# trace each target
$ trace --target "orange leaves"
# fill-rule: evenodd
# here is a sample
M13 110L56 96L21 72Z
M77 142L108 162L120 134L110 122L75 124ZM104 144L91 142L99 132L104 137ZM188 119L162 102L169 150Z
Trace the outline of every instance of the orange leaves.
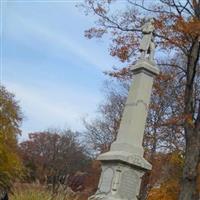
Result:
M163 13L160 13L158 18L156 20L155 18L154 25L157 31L158 30L162 30L166 27L166 23L168 19L169 20L171 16Z
M200 33L200 21L197 13L199 4L194 0L191 2L192 6L188 3L185 5L180 5L175 0L173 4L171 1L159 1L150 5L141 3L127 3L127 6L121 7L117 10L113 9L111 4L114 3L114 0L102 0L104 1L96 0L86 0L86 10L89 10L98 17L96 25L98 29L93 28L86 32L85 36L89 38L96 37L101 37L105 33L110 33L112 43L110 50L110 54L119 58L122 62L127 61L130 57L135 55L138 53L137 48L137 44L140 39L141 35L142 18L144 18L146 13L143 11L149 11L155 19L155 36L156 44L164 50L170 50L172 49L176 51L181 50L185 55L188 48L191 44L192 39L197 38Z
M172 181L168 181L162 184L157 187L153 188L150 192L148 196L148 200L177 200L178 198L178 193L180 189L180 187L178 183L178 181L174 180L170 180Z
M192 128L196 127L195 126L193 119L192 114L186 114L183 116L185 123L186 123Z
M175 76L171 73L165 73L161 72L156 78L161 81L169 81L173 79L174 77Z
M171 125L179 125L183 124L183 116L173 116L173 117L169 119L164 123L162 125L166 126Z
M154 82L153 89L154 89L153 93L154 91L155 95L159 95L162 96L164 91L163 88L163 84L160 83L165 82L166 82L166 83L170 81L173 81L174 77L173 74L169 73L165 73L161 72L156 78Z
M100 161L94 160L93 162L92 160L91 166L89 170L89 173L86 179L85 187L89 194L92 193L94 193L96 190L97 189L100 176L101 172L101 165Z
M183 166L183 159L180 153L178 152L172 152L174 153L159 156L154 160L153 167L153 173L154 173L152 177L156 177L157 175L157 182L154 181L154 185L150 191L148 196L148 200L177 200L180 189L180 185L179 183ZM156 173L156 172L160 172L161 173Z
M176 151L172 153L171 153L168 158L168 162L171 168L170 167L169 173L170 171L169 175L170 175L174 178L180 179L179 178L181 177L182 173L182 171L184 163L183 154L182 156L181 152Z
M121 61L125 61L128 57L129 53L129 49L128 45L125 45L119 48L112 48L111 53L112 56L118 56L119 57Z
M193 39L197 38L200 34L200 20L199 20L195 18L191 18L188 20L187 20L182 17L174 17L174 24L171 26L172 30L174 33L171 41L172 43L173 44L179 47L183 46L187 47L191 42Z
M171 118L169 118L165 123L161 124L166 126L170 125L182 125L182 126L186 123L192 128L194 128L194 124L193 119L191 114L180 114L182 115L174 116Z
M116 56L123 62L127 61L132 53L133 53L133 51L138 45L138 43L136 39L133 34L121 35L120 36L118 32L118 34L113 40L113 44L110 49L110 53L112 56Z
M195 38L200 35L200 20L196 18L191 18L191 19L187 21L185 20L181 17L177 17L174 27L175 30L189 36L193 38Z
M169 14L165 14L161 13L157 19L155 21L155 26L157 30L157 32L163 36L163 37L168 39L164 40L161 40L165 43L162 43L163 47L165 48L180 47L178 48L186 47L190 44L191 40L199 36L200 34L200 20L194 17L189 17L191 18L187 19L174 13Z

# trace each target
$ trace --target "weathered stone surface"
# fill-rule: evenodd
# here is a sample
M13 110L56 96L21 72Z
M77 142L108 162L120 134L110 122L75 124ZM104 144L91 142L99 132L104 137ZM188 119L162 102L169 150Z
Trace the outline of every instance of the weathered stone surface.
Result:
M154 66L153 67L149 61L142 60L134 66L132 70L133 72L137 71L133 78L133 82L130 87L129 93L123 114L116 142L111 145L111 150L116 143L123 144L127 144L132 147L131 152L138 153L142 155L144 154L140 149L139 152L135 152L136 149L142 148L143 135L145 127L146 120L151 93L154 75L158 73L158 69ZM126 149L126 151L130 151L130 149ZM122 145L117 145L120 146Z
M109 160L125 162L126 163L134 166L138 168L140 168L144 170L149 170L151 169L151 165L140 155L135 154L124 151L110 151L106 153L100 155L97 159L103 161L109 161Z
M112 181L114 177L114 169L110 167L106 168L104 168L102 172L102 178L100 184L100 192L105 193L109 193L111 191L112 187Z
M95 195L91 197L90 196L90 200L95 199L114 199L112 200L123 199L134 200L137 195L138 195L140 186L141 178L145 171L141 170L136 170L130 166L124 163L112 163L107 162L109 163L104 163L102 171L101 179L100 180L98 189ZM110 176L112 173L112 179Z
M98 189L95 195L89 198L92 200L123 200L136 200L139 193L141 178L145 171L151 169L151 165L143 158L144 151L142 145L143 137L150 98L153 81L154 76L159 73L159 71L154 64L153 61L145 60L140 60L131 69L134 75L125 107L122 118L120 126L118 133L117 140L112 144L109 152L100 155L97 159L102 161L102 172L100 180Z
M155 28L153 24L154 23L154 19L152 18L148 18L145 23L141 28L143 34L142 41L141 39L139 49L141 53L141 57L139 58L148 58L148 60L153 61L154 57L155 50L154 37L154 32Z

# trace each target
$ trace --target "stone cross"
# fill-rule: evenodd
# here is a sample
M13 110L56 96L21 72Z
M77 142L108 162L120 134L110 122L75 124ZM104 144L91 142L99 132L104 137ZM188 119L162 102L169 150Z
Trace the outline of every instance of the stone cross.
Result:
M98 188L97 192L88 199L91 200L136 200L139 193L140 188L141 178L147 170L151 170L151 166L143 157L144 151L142 145L143 141L143 137L150 98L152 89L153 79L159 72L158 68L154 65L153 58L148 58L142 57L136 64L131 66L131 70L133 73L133 81L130 88L127 100L121 121L116 141L112 144L109 152L101 154L97 159L102 162L102 170ZM148 51L149 45L141 50ZM140 46L143 46L142 42Z

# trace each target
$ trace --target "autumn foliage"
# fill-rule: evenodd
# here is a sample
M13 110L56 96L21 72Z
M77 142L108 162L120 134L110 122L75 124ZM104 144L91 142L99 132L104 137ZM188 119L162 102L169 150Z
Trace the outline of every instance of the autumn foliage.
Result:
M17 152L17 137L20 133L20 127L22 120L22 115L21 110L17 101L16 100L14 95L6 90L6 88L2 86L0 86L0 139L0 192L3 190L8 190L12 184L13 180L20 177L22 170L22 164L19 156Z
M80 141L77 133L67 130L47 130L29 134L29 138L18 145L17 137L20 133L20 125L22 121L22 115L20 107L13 94L9 93L4 87L0 86L0 190L7 190L17 178L20 178L23 171L23 181L29 183L40 182L41 185L50 187L53 194L58 194L61 188L65 189L70 187L73 192L78 193L81 199L86 199L96 191L101 170L100 162L94 160L98 154L109 150L111 144L116 138L132 75L129 67L136 62L140 55L138 49L139 42L141 38L141 28L147 15L155 18L155 41L157 48L155 57L157 65L160 69L161 73L155 78L146 126L143 144L145 151L145 157L154 167L143 177L141 191L139 196L140 200L198 200L200 188L199 166L200 150L200 64L199 60L200 50L200 2L196 0L173 1L175 0L142 1L128 0L120 4L113 0L86 0L80 5L87 14L94 14L97 18L95 26L85 31L85 36L90 39L95 37L100 38L107 34L110 39L109 53L123 63L123 67L104 72L109 77L109 81L103 86L105 99L98 107L97 117L90 120L84 119L85 130Z
M102 37L107 34L111 37L110 54L116 57L121 61L127 63L124 68L112 71L106 73L121 80L132 77L128 65L134 64L139 55L138 48L139 41L141 37L141 27L146 16L154 17L155 23L155 42L157 46L156 58L157 64L161 69L161 73L155 80L146 131L146 138L144 141L144 146L147 151L146 155L152 160L157 152L161 150L168 149L167 151L182 150L184 163L180 189L176 191L180 193L179 197L175 196L180 200L195 200L199 199L199 193L197 189L198 179L198 169L200 153L200 111L199 90L200 86L199 81L200 76L199 72L200 62L199 64L200 46L200 2L196 0L172 1L174 0L144 1L135 1L129 0L125 1L123 5L114 0L106 1L86 0L82 6L85 10L85 12L95 14L97 18L95 26L85 32L86 37L90 38L97 37ZM141 199L145 199L150 188L141 191ZM97 33L99 29L101 34Z

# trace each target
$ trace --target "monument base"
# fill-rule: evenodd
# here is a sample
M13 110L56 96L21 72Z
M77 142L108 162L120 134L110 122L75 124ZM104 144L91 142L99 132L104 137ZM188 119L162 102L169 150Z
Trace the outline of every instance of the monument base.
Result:
M137 196L139 193L140 188L141 178L145 172L145 170L144 169L140 169L133 165L132 166L126 163L121 162L117 161L104 161L106 160L102 161L102 171L99 183L98 189L95 195L92 196L88 199L91 200L137 200Z
M109 161L113 162L117 161L123 163L124 163L133 167L134 168L138 168L145 171L147 170L151 170L151 164L144 159L143 157L137 154L135 154L123 151L109 151L109 152L102 154L97 158L97 160L104 161Z

